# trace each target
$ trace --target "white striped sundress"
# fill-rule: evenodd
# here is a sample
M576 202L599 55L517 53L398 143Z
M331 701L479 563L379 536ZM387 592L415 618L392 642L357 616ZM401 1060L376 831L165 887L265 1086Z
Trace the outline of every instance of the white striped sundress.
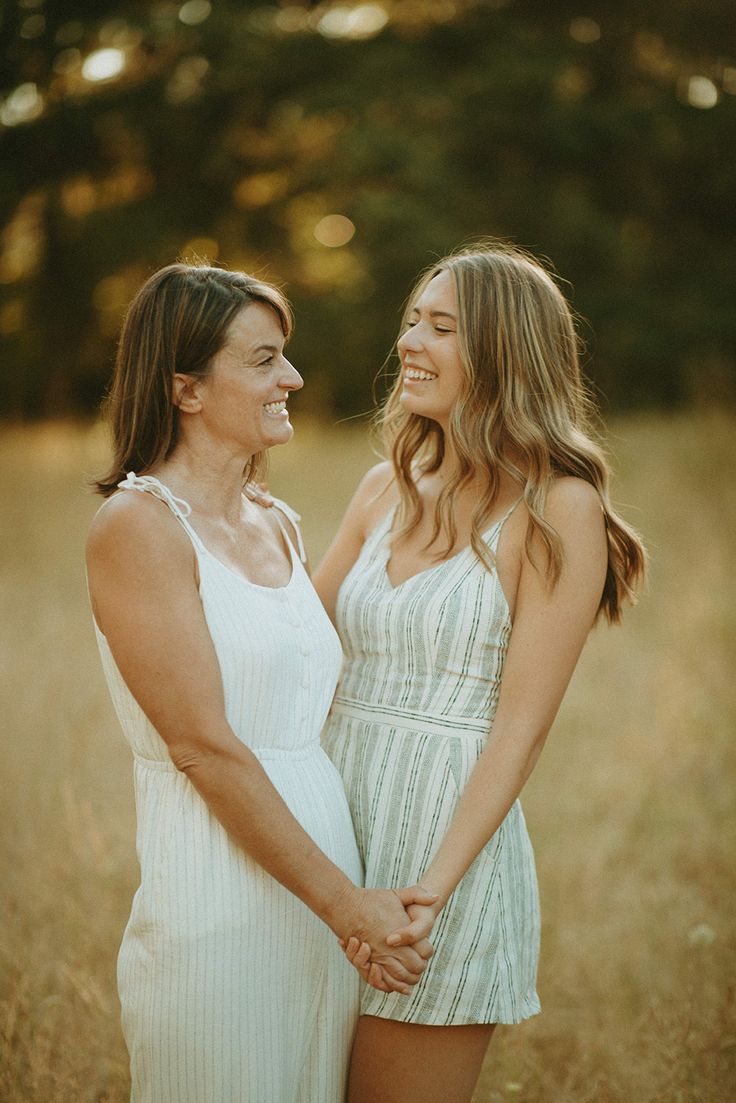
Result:
M495 570L487 571L470 547L394 587L387 577L393 509L371 534L337 595L337 624L345 656L337 694L323 734L323 744L343 776L368 887L399 887L419 882L445 834L461 792L483 748L494 717L511 626L508 607ZM516 1023L540 1011L535 985L539 945L539 903L533 853L518 800L443 908L431 936L437 952L409 998L364 987L361 1014L424 1024ZM505 516L483 536L494 553Z
M174 767L165 744L127 689L103 634L97 629L101 658L114 706L133 753L140 881L117 961L124 1034L131 1058L132 1103L342 1103L359 999L359 976L346 961L328 927L233 842L186 776ZM170 508L190 537L197 556L204 614L220 666L227 719L235 735L252 750L296 818L327 855L358 884L362 874L342 782L318 740L340 670L340 643L291 544L292 574L289 584L275 589L250 583L211 554L187 520L189 507L152 476L131 475L119 486L155 495Z

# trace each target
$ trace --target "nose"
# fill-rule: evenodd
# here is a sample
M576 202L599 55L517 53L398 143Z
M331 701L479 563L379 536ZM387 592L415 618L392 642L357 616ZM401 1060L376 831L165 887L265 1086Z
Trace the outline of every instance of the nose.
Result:
M397 348L400 354L413 351L418 351L421 347L421 338L419 332L420 324L415 324L406 330L401 336L397 342Z
M284 357L285 369L279 382L279 386L285 390L290 391L300 390L304 386L304 381L299 373L289 361Z

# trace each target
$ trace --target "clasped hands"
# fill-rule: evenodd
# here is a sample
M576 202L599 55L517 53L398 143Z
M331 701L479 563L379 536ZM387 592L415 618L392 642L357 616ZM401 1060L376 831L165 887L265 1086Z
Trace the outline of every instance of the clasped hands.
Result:
M435 951L428 939L440 908L437 895L417 884L403 889L354 889L355 893L339 923L338 941L348 959L370 985L383 992L399 992L408 996L421 977Z

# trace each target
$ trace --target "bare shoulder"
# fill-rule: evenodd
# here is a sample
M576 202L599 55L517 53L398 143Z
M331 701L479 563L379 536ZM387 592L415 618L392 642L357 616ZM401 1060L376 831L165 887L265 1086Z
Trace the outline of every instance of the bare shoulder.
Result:
M562 476L555 479L547 493L545 507L546 519L561 533L575 529L579 530L580 526L604 529L603 507L600 496L596 488L582 478L571 476Z
M399 495L391 463L386 460L369 469L359 484L353 499L352 508L359 513L364 537L372 530L398 501Z
M395 482L392 465L389 461L382 461L369 469L363 477L358 487L358 491L367 499L383 496Z
M167 506L148 493L126 492L115 493L98 511L91 523L86 544L87 561L89 565L104 561L119 561L131 556L150 560L173 556L182 560L191 559L192 551L189 540Z

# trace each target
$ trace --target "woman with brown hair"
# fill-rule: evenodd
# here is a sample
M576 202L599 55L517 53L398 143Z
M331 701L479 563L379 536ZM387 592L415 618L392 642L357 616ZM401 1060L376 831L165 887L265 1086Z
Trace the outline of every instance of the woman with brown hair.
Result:
M540 1010L536 990L539 914L533 855L518 797L537 760L591 626L600 615L615 623L644 570L644 548L609 504L607 462L592 438L571 310L551 276L535 258L511 246L493 243L470 247L440 261L423 274L411 295L397 346L401 368L381 416L389 462L373 468L359 485L334 542L315 576L315 584L341 636L346 662L322 740L344 780L368 885L420 883L438 899L407 907L413 921L389 935L388 944L404 946L431 935L436 952L410 997L399 1000L389 989L380 962L361 966L372 986L364 989L350 1077L349 1103L468 1103L495 1023L516 1023ZM345 949L357 964L368 953L360 938L350 938Z
M96 486L108 500L92 522L87 551L89 590L102 662L116 710L134 755L141 878L117 963L124 1031L131 1058L133 1100L139 1103L341 1103L357 1010L358 978L334 941L358 930L397 993L409 994L432 952L428 943L391 950L384 936L410 918L403 905L434 899L422 889L366 891L342 783L318 741L340 668L340 644L304 570L294 515L281 503L269 511L243 496L245 479L257 477L267 449L291 439L287 400L303 381L283 353L292 326L289 306L277 290L242 273L174 264L153 275L131 303L121 337L109 403L116 454L110 471Z

